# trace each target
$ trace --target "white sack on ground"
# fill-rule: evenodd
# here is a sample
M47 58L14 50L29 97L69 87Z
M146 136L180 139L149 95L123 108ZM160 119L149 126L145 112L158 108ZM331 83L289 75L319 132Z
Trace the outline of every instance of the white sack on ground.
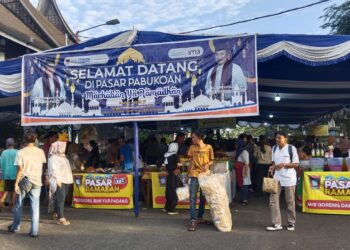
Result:
M190 186L186 185L183 187L177 188L176 190L177 196L179 201L184 201L189 200L189 187Z
M212 175L201 174L198 178L200 187L209 205L214 224L220 232L230 232L232 229L232 219L230 210L229 205L229 201L225 187L225 174L210 174Z

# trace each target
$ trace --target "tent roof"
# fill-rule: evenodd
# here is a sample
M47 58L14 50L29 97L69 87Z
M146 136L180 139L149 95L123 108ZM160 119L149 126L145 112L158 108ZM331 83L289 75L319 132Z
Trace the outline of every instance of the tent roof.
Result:
M303 123L340 109L345 106L350 105L350 75L348 71L350 64L350 36L310 35L258 35L257 40L259 94L260 108L260 117L243 118L246 120L277 123ZM80 44L59 48L53 51L85 50L152 43L201 39L211 37L206 36L180 35L149 31L125 31L90 40ZM8 93L2 88L1 79L2 75L20 74L20 58L6 62L0 62L0 93L8 95L18 95L20 92ZM281 97L281 102L275 102L274 97L278 93ZM274 115L273 119L268 118L270 114Z

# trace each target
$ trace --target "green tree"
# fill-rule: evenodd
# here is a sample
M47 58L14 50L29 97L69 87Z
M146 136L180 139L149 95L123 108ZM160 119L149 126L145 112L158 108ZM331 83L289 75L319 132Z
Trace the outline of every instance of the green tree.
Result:
M321 27L321 28L326 29L330 28L330 33L333 34L339 35L344 34L350 34L350 1L345 1L343 4L339 5L332 5L324 10L325 11L324 15L319 18L324 18L324 23Z

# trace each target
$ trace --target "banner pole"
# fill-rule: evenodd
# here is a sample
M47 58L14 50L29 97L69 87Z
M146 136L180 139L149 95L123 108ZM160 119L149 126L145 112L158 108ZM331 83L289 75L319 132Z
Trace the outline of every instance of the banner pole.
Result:
M138 123L133 121L134 144L134 170L135 174L134 177L134 211L135 217L138 217L139 215L139 170L139 144Z

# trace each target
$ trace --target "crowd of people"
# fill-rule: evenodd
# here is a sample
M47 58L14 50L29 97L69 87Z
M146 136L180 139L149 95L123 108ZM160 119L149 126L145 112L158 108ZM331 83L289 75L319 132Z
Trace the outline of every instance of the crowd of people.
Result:
M200 131L193 131L188 139L184 133L177 133L175 140L168 144L164 138L158 139L154 134L140 144L140 156L136 157L143 160L145 164L164 168L168 172L166 190L166 202L163 210L170 215L176 215L177 198L176 189L184 184L179 177L180 171L179 157L188 157L190 161L187 175L189 187L190 216L189 231L195 231L200 224L212 224L212 222L203 219L205 203L205 198L200 189L198 178L200 174L208 171L214 163L216 156L229 158L233 163L234 183L239 189L239 203L243 206L247 206L252 192L257 196L263 196L263 178L271 175L279 182L278 193L270 195L271 219L273 225L266 228L270 231L282 230L282 224L279 200L282 189L287 204L288 230L294 230L296 221L295 204L295 188L297 180L297 168L299 164L299 159L306 159L312 155L310 149L316 141L316 137L307 137L304 143L295 141L288 145L288 135L282 132L277 132L273 141L262 135L255 141L251 135L242 134L236 139L221 139L218 135L216 139L213 131L209 130L205 135ZM39 228L39 216L40 196L49 196L53 205L53 217L59 225L70 226L70 221L66 218L64 212L65 202L72 191L73 176L71 171L75 169L82 170L88 168L98 168L104 165L107 168L118 168L124 171L133 171L135 159L133 140L127 140L123 137L110 140L106 149L105 157L101 156L98 144L94 141L82 139L80 145L59 139L59 133L51 131L46 137L42 149L37 147L37 135L33 130L29 130L25 133L23 146L17 151L16 143L13 138L7 138L6 143L6 149L2 152L0 161L5 187L5 191L1 199L1 206L5 206L7 200L13 213L13 222L8 228L9 232L19 232L24 198L28 196L30 200L31 212L31 227L30 236L37 237ZM198 190L200 194L198 212L196 206ZM7 198L12 195L11 199Z

